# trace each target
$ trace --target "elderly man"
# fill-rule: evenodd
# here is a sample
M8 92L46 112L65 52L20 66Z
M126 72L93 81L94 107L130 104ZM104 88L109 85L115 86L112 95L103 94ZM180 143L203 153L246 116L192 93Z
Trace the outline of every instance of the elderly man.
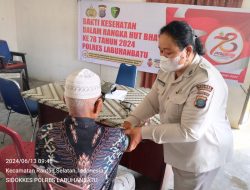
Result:
M94 73L87 69L83 69L68 76L66 80L64 96L67 107L70 115L61 122L45 125L40 128L37 134L36 145L36 155L37 163L43 166L59 178L63 178L82 187L86 190L103 190L120 189L129 190L135 188L134 178L132 174L126 173L121 176L116 177L118 165L124 151L126 150L129 143L129 139L120 128L111 128L95 122L102 108L103 102L101 94L101 89L100 78Z

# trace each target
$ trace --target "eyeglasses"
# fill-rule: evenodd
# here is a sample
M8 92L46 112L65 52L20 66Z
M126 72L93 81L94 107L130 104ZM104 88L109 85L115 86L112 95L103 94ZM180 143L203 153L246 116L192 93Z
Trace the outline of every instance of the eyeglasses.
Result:
M120 105L125 109L129 111L131 111L131 108L133 104L130 102L124 101L120 101Z
M131 111L131 109L132 105L134 104L126 101L120 101L120 104L122 108L126 113L126 118Z

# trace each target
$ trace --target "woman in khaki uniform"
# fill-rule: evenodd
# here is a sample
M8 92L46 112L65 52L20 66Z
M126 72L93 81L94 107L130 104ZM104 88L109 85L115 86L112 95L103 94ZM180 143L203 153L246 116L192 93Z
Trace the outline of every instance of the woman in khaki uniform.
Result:
M224 80L215 67L202 57L203 53L203 49L200 41L191 28L187 23L180 21L174 21L160 29L159 42L159 48L161 57L160 62L160 69L156 80L150 92L125 121L124 126L126 133L130 135L131 141L129 151L132 151L142 139L150 139L157 143L164 145L164 159L166 163L172 166L174 174L174 190L205 190L209 189L214 178L220 167L230 159L232 151L232 134L229 122L226 115L226 111L228 94L228 89ZM138 126L149 118L156 114L160 115L161 124L157 125L150 125L134 128L131 126Z

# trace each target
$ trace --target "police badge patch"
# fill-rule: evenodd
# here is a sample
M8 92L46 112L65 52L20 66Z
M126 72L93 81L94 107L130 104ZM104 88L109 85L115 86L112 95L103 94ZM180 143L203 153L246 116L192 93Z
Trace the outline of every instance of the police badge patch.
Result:
M204 108L206 105L207 98L203 96L197 96L195 100L195 101L194 105L195 103L195 107L200 108Z
M106 16L106 5L100 5L98 6L99 8L99 17L103 18L104 17Z
M117 18L120 12L120 8L118 7L111 7L111 15L115 18Z

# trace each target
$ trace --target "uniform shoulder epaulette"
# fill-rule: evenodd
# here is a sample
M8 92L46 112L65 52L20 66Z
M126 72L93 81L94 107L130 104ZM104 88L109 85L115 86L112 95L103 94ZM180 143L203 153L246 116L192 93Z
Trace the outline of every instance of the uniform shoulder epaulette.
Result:
M194 80L197 82L202 83L200 82L205 82L209 80L209 74L208 70L210 69L206 68L206 65L201 63L200 63L196 70L195 69L195 74L192 75Z

